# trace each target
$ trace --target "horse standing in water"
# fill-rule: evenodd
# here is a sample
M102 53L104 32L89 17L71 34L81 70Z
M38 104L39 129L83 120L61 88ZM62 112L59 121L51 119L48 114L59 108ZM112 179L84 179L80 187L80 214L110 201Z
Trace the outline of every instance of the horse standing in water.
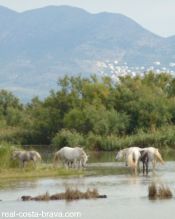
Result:
M16 150L15 152L14 150L12 157L14 158L12 159L17 159L22 163L22 167L24 167L26 162L33 161L36 165L36 161L41 160L41 155L36 151L27 151L23 150L25 151Z
M126 166L129 166L131 168L131 172L136 175L137 175L137 171L139 163L139 159L141 155L140 152L140 148L138 147L129 147L131 148L126 148L122 150L119 151L116 155L116 160L120 160L120 159L124 158L126 162Z
M65 167L70 168L68 167L80 168L85 167L86 163L88 159L88 157L83 149L79 147L72 148L70 147L64 147L55 153L54 158L54 164L56 164L59 159L62 162Z
M149 159L149 155L147 151L140 151L141 155L140 157L140 161L141 161L143 165L143 169L142 172L143 170L143 175L144 175L146 171L146 175L148 175L148 169Z
M136 174L137 174L137 168L139 164L139 162L140 160L143 164L143 173L145 173L145 170L148 175L148 165L150 161L152 162L153 172L155 171L156 162L158 161L163 164L164 164L164 162L160 153L158 149L153 147L142 148L136 147L129 147L131 148L126 148L122 150L119 151L116 156L116 160L118 160L124 158L126 162L126 166L127 165L132 169L130 170Z
M146 159L145 160L146 163L144 163L148 166L149 162L152 162L153 173L154 171L155 173L156 163L159 162L162 164L164 164L164 161L158 149L159 148L151 147L146 147L148 148L143 148L141 149L141 153L146 154L144 155ZM146 164L147 162L148 164ZM143 153L144 152L146 153Z
M124 159L126 163L125 162L126 166L128 166L127 161L127 157L129 149L130 148L124 148L126 149L119 150L116 155L115 159L118 160Z

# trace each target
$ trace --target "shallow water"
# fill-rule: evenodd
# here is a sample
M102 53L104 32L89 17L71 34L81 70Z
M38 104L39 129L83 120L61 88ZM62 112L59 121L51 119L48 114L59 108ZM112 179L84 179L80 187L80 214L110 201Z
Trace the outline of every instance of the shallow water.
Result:
M172 214L174 213L175 199L150 201L147 196L148 194L148 185L153 181L161 183L164 183L170 187L174 196L175 182L175 161L167 161L165 165L157 167L156 175L155 176L150 172L148 177L140 175L135 177L127 173L120 174L116 171L111 173L111 169L119 169L125 164L121 162L94 162L88 165L87 169L92 169L98 173L94 176L63 178L49 178L42 179L14 181L8 182L5 187L0 187L0 199L2 200L0 203L0 218L6 218L2 216L2 212L30 212L32 211L40 213L44 210L44 213L49 212L78 212L81 217L75 217L73 218L92 219L129 219L146 219L150 218L157 219L166 219L173 218ZM88 188L97 188L100 194L107 194L107 199L82 200L67 202L63 200L59 201L37 202L33 201L23 202L19 199L23 195L29 195L34 196L48 192L52 194L59 192L63 192L68 187L77 188L84 192ZM99 167L104 171L104 175L102 171L96 171ZM60 218L58 217L47 217L43 215L43 218ZM15 218L28 218L26 217L16 217ZM42 218L41 216L34 218Z

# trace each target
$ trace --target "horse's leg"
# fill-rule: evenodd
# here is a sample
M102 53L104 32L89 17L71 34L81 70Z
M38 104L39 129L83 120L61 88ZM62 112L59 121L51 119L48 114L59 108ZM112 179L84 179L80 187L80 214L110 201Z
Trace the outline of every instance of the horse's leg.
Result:
M71 166L72 168L76 168L76 160L72 160L71 162Z
M74 163L71 159L69 162L68 160L68 167L70 168L74 168Z
M135 171L135 177L137 174L138 162L136 160L135 163L136 161L134 169Z
M126 154L125 156L125 164L126 168L128 166L128 162Z
M140 168L141 170L140 165L140 161L138 161L138 169L140 174Z
M67 165L69 169L70 168L72 167L71 161L67 161Z
M144 176L145 168L145 164L143 160L143 169L142 170Z
M64 159L63 162L64 167L67 169L69 168L69 161L68 161Z
M36 162L34 161L37 161L33 158L31 158L31 161L33 161L33 167L36 168Z
M79 160L77 159L75 159L74 163L75 161L75 168L78 169L79 169L80 165L79 164Z
M20 168L24 168L24 161L20 161L20 166L19 164Z
M153 169L153 173L155 173L155 165L156 167L155 159L153 159L152 163Z
M148 164L149 162L147 160L146 165L146 173L148 176Z
M79 169L79 162L76 158L74 161L75 165L75 169Z
M22 168L26 167L25 166L26 161L24 159L22 162Z
M83 163L80 159L79 164L80 168L83 169L84 168Z

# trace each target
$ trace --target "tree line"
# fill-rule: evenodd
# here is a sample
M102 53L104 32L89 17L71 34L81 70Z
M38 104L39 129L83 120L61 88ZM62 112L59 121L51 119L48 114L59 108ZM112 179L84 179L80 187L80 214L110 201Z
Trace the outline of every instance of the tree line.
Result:
M19 99L10 92L5 90L0 90L0 141L9 142L15 144L51 144L60 147L67 145L72 146L80 144L90 149L105 150L112 150L123 147L132 146L160 145L159 146L169 145L173 146L175 139L175 79L171 74L165 73L158 74L151 71L142 75L132 76L128 75L119 77L114 81L109 77L100 77L93 75L87 78L80 76L65 76L58 81L58 90L51 90L49 95L43 100L36 97L26 104L21 103Z

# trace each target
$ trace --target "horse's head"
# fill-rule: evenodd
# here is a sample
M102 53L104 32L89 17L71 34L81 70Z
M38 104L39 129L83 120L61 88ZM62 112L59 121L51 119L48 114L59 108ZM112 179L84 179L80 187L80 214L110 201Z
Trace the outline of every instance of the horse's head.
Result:
M119 150L116 154L116 155L115 159L118 160L122 159L124 155L123 152L123 150Z
M20 153L20 151L16 150L12 152L12 159L14 159L15 160L18 156Z
M85 154L87 153L83 153L81 156L81 163L82 167L85 167L88 160L88 158L89 156Z
M40 154L36 151L28 151L27 153L30 160L36 161L38 160L42 161L40 160L42 159Z

